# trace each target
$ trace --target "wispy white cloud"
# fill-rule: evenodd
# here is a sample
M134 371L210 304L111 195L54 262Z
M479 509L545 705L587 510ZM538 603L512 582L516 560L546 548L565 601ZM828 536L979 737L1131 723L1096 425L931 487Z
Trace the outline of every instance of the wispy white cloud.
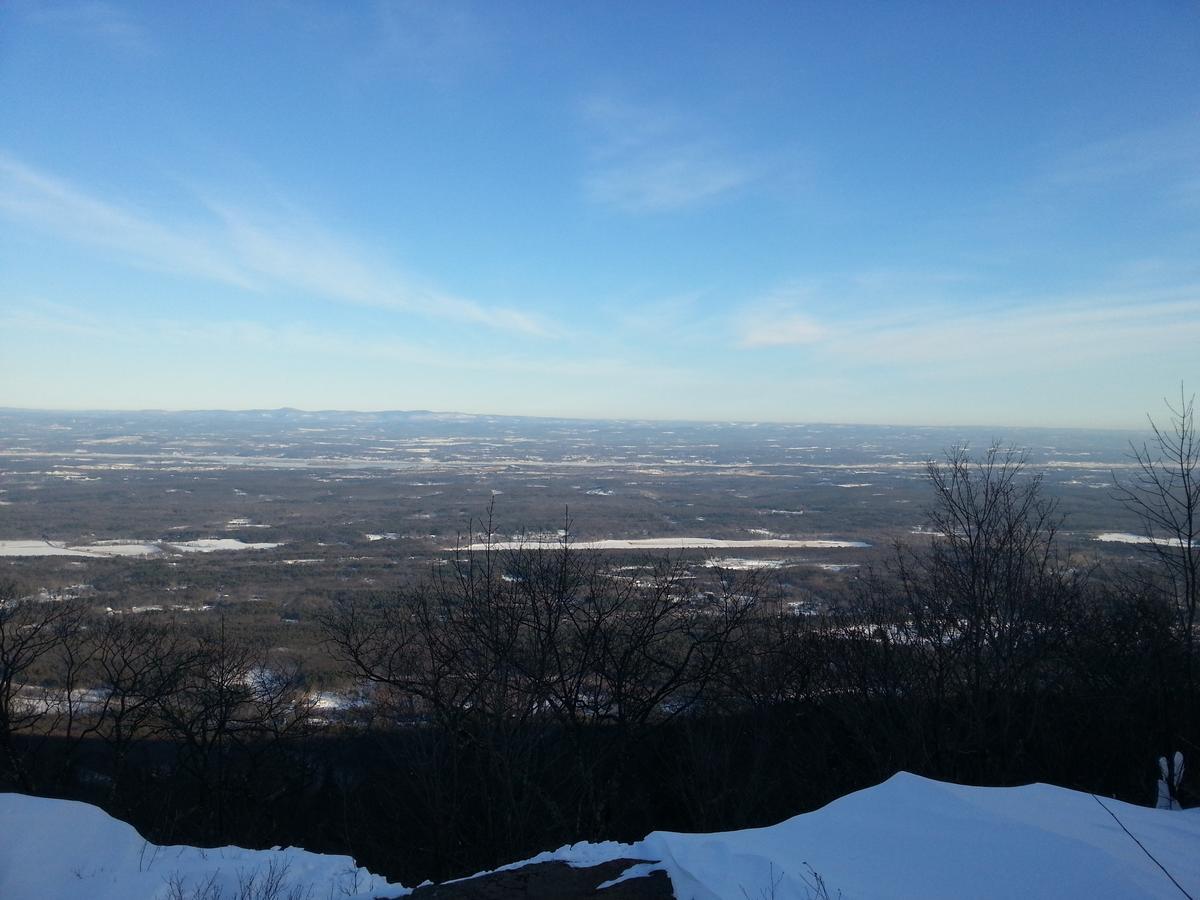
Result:
M411 311L442 318L543 337L556 333L556 328L535 315L518 310L488 306L456 296L395 272L387 262L373 258L369 252L331 233L310 220L292 217L286 220L253 215L224 203L207 204L223 223L225 236L240 263L256 277L336 300L362 306Z
M1030 184L1035 197L1054 197L1056 206L1062 205L1062 198L1091 194L1109 199L1117 192L1166 209L1186 208L1190 214L1200 202L1200 118L1193 114L1155 126L1122 132L1108 137L1061 150L1048 159Z
M585 178L585 189L588 197L595 202L633 213L666 212L696 205L741 187L753 179L756 173L740 164L719 158L706 148L694 146L663 149L641 156L602 165Z
M458 0L377 0L372 5L373 14L370 44L362 56L352 62L352 68L360 74L370 76L398 73L418 78L434 84L450 84L494 55L498 38L495 28L485 23L478 10Z
M1053 159L1048 168L1047 177L1050 182L1061 185L1104 185L1153 173L1169 173L1173 171L1181 177L1193 178L1200 177L1200 122L1193 116L1153 127L1124 132L1062 151Z
M440 346L428 346L394 335L363 336L359 334L318 329L303 323L274 327L255 322L231 321L206 323L199 326L189 322L161 320L149 324L150 330L163 338L185 344L236 345L257 352L289 352L318 362L338 359L403 364L425 370L486 373L503 373L532 376L542 379L583 379L634 378L659 379L678 376L678 372L667 366L640 363L630 359L607 356L564 356L553 353L530 356L497 350L486 355Z
M350 361L409 366L422 370L508 374L549 379L686 380L687 373L672 366L609 355L567 355L551 352L530 356L498 349L486 355L415 341L402 334L377 333L371 335L296 322L277 325L243 319L222 320L99 316L84 308L43 299L17 300L10 297L0 302L0 326L7 335L41 334L83 337L110 345L147 348L178 347L184 359L204 359L216 349L248 353L257 358L277 354L306 359L311 369L324 370Z
M1081 364L1138 357L1146 359L1200 345L1200 288L1180 295L1072 299L1014 307L1000 307L977 313L934 309L906 321L866 323L848 332L842 329L828 349L835 354L877 364L898 364L918 368L945 366L1002 370L1005 365L1026 369L1062 368Z
M244 288L256 286L250 274L212 243L211 238L199 229L177 224L165 225L138 211L101 200L60 179L0 153L0 212L15 220L52 233L64 239L110 251L138 266L205 278Z
M922 298L898 298L887 310L867 309L855 316L856 304L813 288L787 290L741 309L736 315L738 344L743 349L802 346L824 363L855 366L898 366L910 370L963 371L981 368L996 370L1008 365L1037 370L1162 353L1176 353L1200 345L1200 284L1181 287L1137 290L1116 294L1031 298L972 304L932 302ZM834 314L811 312L839 306L845 311Z
M686 328L698 321L697 308L701 293L693 292L656 298L646 301L626 301L614 317L622 330L635 334L677 334L681 328Z
M762 177L764 171L761 163L744 156L708 129L672 111L619 102L610 98L593 98L584 105L583 118L593 143L583 184L586 195L591 201L629 213L662 213L692 207L731 194Z
M402 311L535 336L553 335L558 330L539 316L520 310L491 306L456 296L397 273L395 266L352 241L330 232L305 215L293 212L286 217L254 214L232 204L203 199L197 206L193 223L161 222L146 212L95 197L72 184L0 154L0 214L73 242L104 250L123 263L213 281L251 291L290 288L334 302Z
M156 51L156 46L143 24L136 20L129 9L99 0L86 0L81 2L49 3L23 7L28 20L35 23L69 30L84 37L107 45L118 52L134 55L153 55Z
M818 321L810 312L820 295L810 286L799 283L790 283L779 288L742 309L738 316L739 347L746 348L817 344L828 338L831 333L829 328Z
M939 290L968 283L974 279L968 271L952 268L926 268L880 267L865 270L857 273L850 277L849 282L854 288L878 294L894 295L898 291L906 292Z
M758 347L815 344L824 340L830 333L828 328L809 316L801 314L787 314L776 318L766 317L756 317L744 324L741 339L741 346L745 348Z
M119 329L112 324L79 307L50 301L40 297L19 299L9 296L0 298L0 327L6 335L27 337L35 334L74 335L102 341L120 340L122 335Z

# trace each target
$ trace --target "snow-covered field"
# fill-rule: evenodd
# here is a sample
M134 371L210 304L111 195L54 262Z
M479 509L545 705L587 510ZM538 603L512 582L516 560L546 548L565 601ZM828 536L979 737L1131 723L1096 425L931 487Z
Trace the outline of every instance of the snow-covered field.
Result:
M764 569L779 569L789 565L789 561L781 559L761 559L729 557L709 559L705 564L707 567L723 569L733 571L748 571Z
M73 546L41 540L0 540L0 556L65 556L97 558L131 556L149 556L161 552L160 548L153 543L141 541L107 541L87 545Z
M5 540L0 542L0 556L91 556L92 554L62 546L54 545L46 541L28 540Z
M713 834L656 832L635 843L578 843L503 868L560 860L580 867L628 857L658 861L631 867L621 880L659 869L669 874L676 896L699 900L807 900L825 895L853 900L996 898L1095 898L1099 900L1200 896L1200 811L1157 810L1041 784L1015 788L963 787L900 773L882 784L839 799L821 809L765 828ZM303 887L313 897L397 897L409 892L357 867L348 857L318 855L295 849L260 851L155 846L144 841L133 828L86 804L0 793L0 897L11 900L51 897L67 900L165 900L175 883L187 889L214 882L226 896L236 896L239 883L282 871L287 884Z
M768 539L737 540L696 537L670 537L641 539L611 539L572 542L571 546L578 550L649 550L672 549L815 549L868 548L870 544L859 541ZM557 546L558 540L496 541L489 546L494 550L507 550ZM464 549L479 551L489 548L486 543L475 543Z
M1152 538L1148 536L1121 532L1105 532L1097 535L1093 540L1104 542L1128 543L1133 544L1158 544L1168 546L1182 546L1182 541L1177 538Z
M248 543L237 539L223 538L216 538L212 539L201 539L183 542L171 542L167 547L184 552L206 552L240 550L263 550L274 549L282 545L280 543L262 542Z
M277 543L248 543L236 539L214 538L172 543L153 541L108 540L74 546L42 540L0 540L0 557L6 556L17 557L62 556L93 558L134 557L153 556L167 551L190 552L205 552L239 550L260 550L273 549L281 545Z

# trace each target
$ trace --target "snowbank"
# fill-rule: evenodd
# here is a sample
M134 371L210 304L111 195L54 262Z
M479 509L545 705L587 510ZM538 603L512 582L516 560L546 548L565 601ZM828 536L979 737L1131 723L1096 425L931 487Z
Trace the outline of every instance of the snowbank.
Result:
M711 834L656 832L636 844L577 844L535 857L531 862L558 860L589 866L608 859L633 858L660 860L657 866L634 866L626 875L636 877L657 868L667 871L677 897L693 900L816 900L825 896L847 900L961 900L965 898L1078 898L1124 900L1139 898L1180 898L1185 895L1120 826L1124 825L1192 897L1200 894L1200 811L1171 812L1142 807L1042 784L1013 788L964 787L900 773L882 784L839 799L821 809L766 828Z
M313 887L309 897L364 898L404 896L408 891L356 866L350 857L316 854L292 848L260 851L231 847L204 850L185 846L156 846L144 840L132 826L117 820L96 807L79 802L38 798L15 794L0 794L0 898L7 900L165 900L177 895L172 886L179 886L182 896L238 897L239 887L253 877L260 886L273 874L282 878L287 886ZM209 883L221 893L203 893Z
M766 828L714 834L653 833L641 842L621 848L620 855L659 860L671 879L677 897L701 900L760 898L803 900L821 897L819 880L831 898L921 898L925 900L972 898L1173 898L1185 895L1122 828L1122 823L1192 896L1200 896L1200 813L1156 810L1043 784L1012 788L964 787L900 773L881 785L843 797L821 809ZM585 846L559 850L560 858L593 857Z
M624 858L657 860L657 864L633 866L622 879L662 868L670 877L677 897L693 900L812 900L825 896L852 900L996 898L1176 898L1200 895L1200 811L1157 810L1040 784L1016 788L982 788L951 785L901 773L881 785L843 797L819 810L764 828L713 834L653 833L638 843L578 843L503 868L557 860L584 867ZM287 884L310 888L312 897L397 897L410 892L358 868L348 857L318 855L299 850L250 851L232 847L213 850L149 845L129 826L86 804L0 793L0 897L11 900L53 897L65 900L166 900L174 878L190 890L214 880L226 897L236 894L239 881L286 868Z

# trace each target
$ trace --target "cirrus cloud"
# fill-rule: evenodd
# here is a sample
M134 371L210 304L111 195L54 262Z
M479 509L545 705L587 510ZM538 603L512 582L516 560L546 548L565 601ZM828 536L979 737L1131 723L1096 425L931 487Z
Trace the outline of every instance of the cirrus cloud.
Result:
M287 216L257 214L232 204L202 198L188 222L161 220L138 208L98 197L62 179L0 153L0 214L69 242L101 250L111 259L132 266L215 282L251 292L287 289L333 302L393 310L540 337L558 334L556 326L524 310L492 306L457 296L397 271L395 265L351 240L333 233L305 214L290 209Z
M628 213L665 213L693 207L733 193L759 179L765 173L761 164L744 156L696 122L670 110L622 102L608 97L594 97L584 104L583 119L592 138L589 166L583 180L584 193L590 201Z

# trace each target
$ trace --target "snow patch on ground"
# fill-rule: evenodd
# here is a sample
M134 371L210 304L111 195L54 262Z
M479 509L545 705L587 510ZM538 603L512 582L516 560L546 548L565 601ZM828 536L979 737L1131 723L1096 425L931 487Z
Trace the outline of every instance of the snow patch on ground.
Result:
M42 540L0 540L0 556L29 557L52 556L65 556L95 558L137 556L148 556L160 553L160 548L153 543L148 542L119 540L98 542L94 544L74 546Z
M54 545L47 541L19 540L5 540L0 542L0 556L70 556L87 557L93 554L71 549L64 546Z
M1136 544L1158 544L1166 546L1183 546L1183 541L1178 538L1153 538L1148 536L1121 532L1105 532L1098 535L1093 539L1097 541Z
M705 564L708 567L718 568L733 571L741 571L765 569L779 569L789 565L789 561L781 559L761 559L730 557L709 559Z
M219 539L211 538L180 542L173 542L167 545L171 548L183 552L207 552L237 550L264 550L275 549L283 544L274 542L247 543L237 539L223 538Z
M869 543L859 541L770 539L734 540L693 537L674 538L612 539L572 542L571 547L577 550L639 550L720 548L725 549L752 549L756 548L775 549L814 549L869 548ZM548 549L562 545L559 541L516 540L494 542L489 546L493 550L535 549L542 545ZM476 543L462 549L478 551L488 549L488 543Z
M92 544L74 547L73 549L81 550L102 556L113 556L122 557L127 556L136 557L156 555L162 552L160 547L153 542L143 541L113 540L103 540Z
M62 556L92 558L143 557L161 554L164 550L182 552L206 552L236 550L264 550L279 547L280 543L248 543L235 539L223 538L175 542L140 541L124 539L98 541L93 543L73 546L44 540L0 540L0 556L23 557Z

